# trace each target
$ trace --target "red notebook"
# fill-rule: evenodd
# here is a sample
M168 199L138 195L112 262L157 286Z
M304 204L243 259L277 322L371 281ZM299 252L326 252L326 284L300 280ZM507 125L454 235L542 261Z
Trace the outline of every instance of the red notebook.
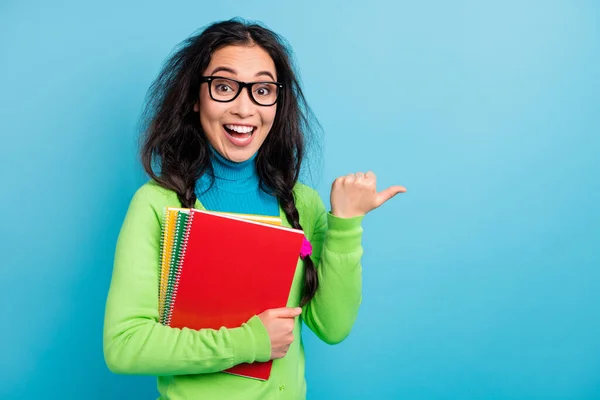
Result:
M184 238L182 255L178 269L168 325L174 327L195 329L210 328L214 329L239 327L253 316L268 309L286 307L304 236L303 231L191 209ZM240 364L223 372L264 380L270 377L272 361Z

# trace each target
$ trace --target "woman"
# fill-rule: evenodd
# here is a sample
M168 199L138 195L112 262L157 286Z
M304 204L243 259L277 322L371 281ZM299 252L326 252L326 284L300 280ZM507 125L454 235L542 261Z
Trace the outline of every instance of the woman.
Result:
M152 179L135 193L122 226L116 249L113 275L107 301L104 332L104 352L108 367L116 373L158 375L158 388L162 399L305 399L304 355L300 334L302 320L323 341L332 344L342 341L349 333L357 315L361 297L361 222L364 215L406 189L398 186L376 193L375 177L371 172L352 174L336 179L331 188L331 211L327 212L317 193L298 181L305 145L305 135L310 128L306 105L286 49L279 37L264 27L231 21L214 24L185 42L169 61L153 85L148 110L148 124L142 150L143 166ZM167 205L222 211L282 216L285 225L303 230L312 247L312 256L300 259L287 307L265 311L234 329L177 329L159 324L157 301L161 222L163 210ZM270 380L260 381L219 372L241 363L262 362L274 359Z

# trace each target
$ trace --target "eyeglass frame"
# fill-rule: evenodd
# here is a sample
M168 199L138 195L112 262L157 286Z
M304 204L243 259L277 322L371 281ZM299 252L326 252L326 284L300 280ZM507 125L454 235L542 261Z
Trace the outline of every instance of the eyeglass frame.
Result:
M249 96L252 101L259 106L268 107L275 105L278 102L282 92L280 89L283 89L284 85L280 82L268 81L246 82L236 80L231 78L220 76L200 76L200 83L208 83L209 94L212 100L218 102L225 103L234 101L241 93L243 89L247 87ZM211 82L215 79L224 79L229 80L238 84L239 88L237 92L231 99L227 100L219 100L214 97L212 93L212 86ZM278 88L276 97L273 103L269 104L260 104L254 97L252 93L252 86L256 84L275 84Z

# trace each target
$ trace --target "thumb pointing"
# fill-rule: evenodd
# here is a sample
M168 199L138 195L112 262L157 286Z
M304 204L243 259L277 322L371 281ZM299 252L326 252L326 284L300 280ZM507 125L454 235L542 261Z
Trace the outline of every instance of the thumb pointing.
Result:
M398 194L406 192L406 188L402 186L392 186L378 193L377 198L377 207L381 206L383 204Z

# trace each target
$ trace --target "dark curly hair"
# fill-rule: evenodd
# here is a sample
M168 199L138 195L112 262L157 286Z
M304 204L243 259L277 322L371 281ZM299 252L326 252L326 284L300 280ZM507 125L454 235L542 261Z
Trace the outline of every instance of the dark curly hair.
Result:
M143 132L141 150L142 164L147 174L161 186L176 192L182 207L192 208L196 202L195 185L200 176L211 169L209 144L201 126L198 115L193 108L199 97L200 77L209 64L213 53L224 46L233 45L258 45L268 53L274 62L278 79L283 85L283 91L279 100L272 128L259 150L255 161L262 189L276 196L292 228L302 229L293 193L293 189L299 178L308 140L313 134L314 119L301 89L299 81L292 64L292 54L282 37L257 23L248 23L235 19L211 24L200 33L190 37L180 44L172 56L167 60L158 76L149 89L147 101L143 116ZM304 260L305 276L301 305L307 304L315 294L318 287L317 273L313 261L307 256Z

